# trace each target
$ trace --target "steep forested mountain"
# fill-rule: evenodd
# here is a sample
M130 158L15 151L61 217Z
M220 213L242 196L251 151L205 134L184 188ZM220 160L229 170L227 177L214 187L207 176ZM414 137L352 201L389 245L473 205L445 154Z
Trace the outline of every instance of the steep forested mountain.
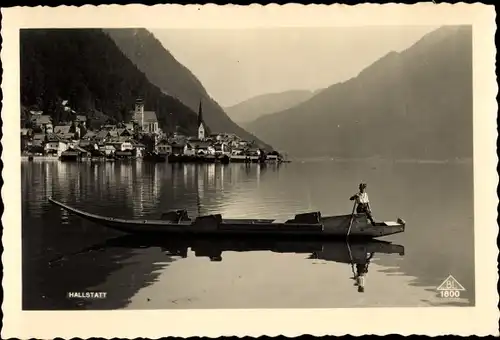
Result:
M203 106L204 120L212 132L226 132L235 133L246 140L256 140L257 144L266 145L254 136L243 129L231 120L217 102L210 97L201 83L193 73L176 60L168 50L168 46L164 47L155 37L152 33L145 29L106 29L105 31L115 42L126 56L145 74L152 83L161 88L164 93L176 97L193 110L197 110L201 99Z
M306 90L292 90L284 92L264 94L250 98L242 102L232 106L224 108L229 117L235 122L243 125L265 115L285 110L297 105L307 100L313 96L314 92Z
M164 93L156 86L150 83L146 76L124 55L111 38L100 29L24 29L20 34L21 102L23 109L43 110L56 121L67 119L68 112L61 110L59 103L68 99L68 105L79 113L91 116L104 115L114 120L128 120L136 99L140 97L144 99L145 109L156 111L160 126L165 131L173 131L177 128L180 132L194 134L197 128L197 120L196 113L178 100Z
M260 118L251 124L247 128L279 149L285 149L290 155L303 156L364 157L377 156L398 158L451 159L457 157L472 157L472 119L473 115L472 100L472 28L468 26L446 26L429 33L408 49L399 53L391 52L362 71L358 76L343 83L332 85L309 100L290 109Z

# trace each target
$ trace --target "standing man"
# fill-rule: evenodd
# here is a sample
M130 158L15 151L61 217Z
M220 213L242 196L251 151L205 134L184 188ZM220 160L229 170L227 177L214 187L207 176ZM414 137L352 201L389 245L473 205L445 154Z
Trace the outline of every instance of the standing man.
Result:
M375 223L372 216L371 209L367 192L366 191L367 184L365 183L360 183L359 186L359 192L354 195L350 197L350 200L356 200L357 207L356 210L357 213L365 213L372 224L373 225L375 225Z

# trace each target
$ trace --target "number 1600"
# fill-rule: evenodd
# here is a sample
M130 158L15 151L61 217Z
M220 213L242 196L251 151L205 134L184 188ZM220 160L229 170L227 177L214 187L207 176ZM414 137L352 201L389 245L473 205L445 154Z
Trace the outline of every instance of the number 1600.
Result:
M456 290L444 290L439 292L442 298L459 298L460 296L460 291Z

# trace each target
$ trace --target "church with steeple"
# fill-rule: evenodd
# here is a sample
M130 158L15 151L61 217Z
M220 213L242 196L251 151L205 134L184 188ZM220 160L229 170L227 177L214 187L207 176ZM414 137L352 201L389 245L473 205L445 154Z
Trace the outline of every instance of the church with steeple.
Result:
M200 99L198 114L198 139L200 140L204 140L207 136L208 133L206 125L203 120L202 103Z

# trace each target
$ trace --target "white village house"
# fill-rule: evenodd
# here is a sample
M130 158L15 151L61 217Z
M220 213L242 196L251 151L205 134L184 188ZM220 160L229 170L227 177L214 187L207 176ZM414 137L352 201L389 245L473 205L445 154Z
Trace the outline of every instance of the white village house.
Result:
M57 136L53 135L51 135L47 137L47 142L45 143L44 150L46 154L56 155L59 157L61 156L62 152L66 151L69 147L68 142L63 140Z
M41 129L43 133L48 134L53 132L53 126L51 117L48 115L40 115L38 114L33 116L32 121L34 127L37 127Z
M172 147L168 142L167 140L163 139L157 143L155 147L157 153L160 154L164 155L168 155L172 154Z

